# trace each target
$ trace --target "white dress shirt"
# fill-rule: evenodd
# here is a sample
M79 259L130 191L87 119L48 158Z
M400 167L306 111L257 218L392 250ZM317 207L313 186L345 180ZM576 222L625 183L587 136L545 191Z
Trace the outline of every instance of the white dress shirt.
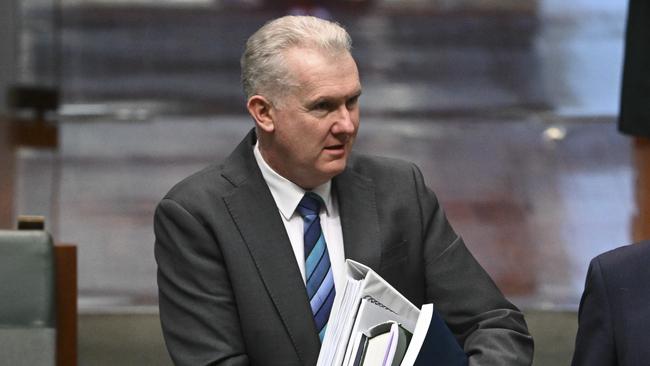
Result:
M257 142L254 148L254 156L274 199L292 246L295 257L304 282L305 280L305 259L304 252L303 219L296 210L299 203L306 191L297 185L275 172L266 162L262 156ZM323 233L326 243L333 273L336 291L341 294L345 285L345 258L342 232L337 200L331 192L331 180L311 190L323 199L325 206L320 213L320 220Z

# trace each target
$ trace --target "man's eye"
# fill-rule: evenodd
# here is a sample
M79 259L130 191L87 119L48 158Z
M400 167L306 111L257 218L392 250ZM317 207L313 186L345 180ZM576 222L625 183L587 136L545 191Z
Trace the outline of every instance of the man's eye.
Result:
M330 108L330 103L326 102L321 102L317 104L316 104L314 108L314 109L319 110L329 110Z
M346 102L346 106L349 108L356 106L358 102L359 97L358 96L350 99Z

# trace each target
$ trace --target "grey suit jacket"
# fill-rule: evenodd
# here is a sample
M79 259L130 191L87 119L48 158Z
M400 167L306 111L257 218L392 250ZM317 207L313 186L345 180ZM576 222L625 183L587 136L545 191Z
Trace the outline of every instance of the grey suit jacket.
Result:
M256 135L252 131L222 165L213 165L177 184L160 203L156 211L154 222L161 322L168 350L177 365L315 365L320 347L304 285L289 240L272 196L256 164L252 150ZM450 227L433 193L425 185L420 172L414 165L396 160L364 156L352 156L345 171L333 179L333 188L338 196L346 257L368 265L417 305L432 301L470 357L470 365L531 365L533 345L522 314L506 300L488 276L467 250L462 240Z

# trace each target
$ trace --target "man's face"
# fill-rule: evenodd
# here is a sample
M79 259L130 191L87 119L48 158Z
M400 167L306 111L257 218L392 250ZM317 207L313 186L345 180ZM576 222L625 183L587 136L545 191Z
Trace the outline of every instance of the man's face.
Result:
M262 153L269 165L278 173L305 189L311 189L325 182L343 171L357 133L359 124L359 109L358 100L361 93L361 87L357 67L351 55L347 52L334 55L324 54L320 51L302 48L293 48L285 51L285 63L294 84L281 99L270 108L269 114L273 122L273 128L269 135L268 143L261 143Z

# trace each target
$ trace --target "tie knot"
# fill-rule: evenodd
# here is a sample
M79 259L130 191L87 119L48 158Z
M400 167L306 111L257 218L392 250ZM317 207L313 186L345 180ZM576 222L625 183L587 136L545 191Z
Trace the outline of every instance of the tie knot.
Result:
M301 200L298 205L297 210L302 217L318 215L320 211L321 206L323 203L322 198L316 194L312 192L306 192Z

